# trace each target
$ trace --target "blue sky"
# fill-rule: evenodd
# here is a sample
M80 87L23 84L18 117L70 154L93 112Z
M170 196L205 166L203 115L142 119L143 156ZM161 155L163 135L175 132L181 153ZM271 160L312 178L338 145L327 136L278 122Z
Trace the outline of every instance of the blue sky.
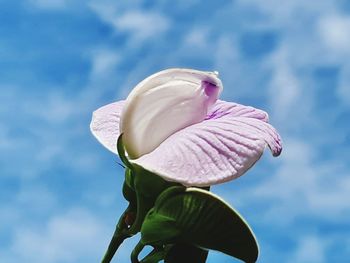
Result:
M122 169L117 163L118 159L100 145L89 133L89 124L92 111L103 105L126 97L133 86L150 74L169 67L182 67L219 71L224 85L223 99L261 108L269 112L271 123L279 130L284 142L284 149L280 158L273 158L267 150L263 157L246 175L235 181L214 187L213 191L222 196L242 213L255 231L261 247L260 262L314 263L333 262L347 262L350 255L350 107L350 3L345 0L295 1L259 0L211 1L189 0L168 1L56 0L0 0L0 260L7 263L24 262L49 263L98 262L104 252L114 228L115 222L126 205L121 195ZM123 245L114 262L128 262L128 255L136 239ZM235 262L230 257L217 253L211 253L208 262Z

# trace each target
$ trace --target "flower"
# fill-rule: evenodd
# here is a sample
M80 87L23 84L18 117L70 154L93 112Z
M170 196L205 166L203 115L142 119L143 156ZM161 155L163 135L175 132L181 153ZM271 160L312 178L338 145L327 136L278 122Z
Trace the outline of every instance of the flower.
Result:
M119 135L123 133L123 142L130 162L154 173L169 181L178 182L186 186L207 186L220 183L234 179L245 173L261 156L267 145L274 156L278 156L282 151L281 139L278 133L268 122L268 116L266 112L252 107L224 101L218 99L223 87L217 72L205 72L196 70L175 68L161 71L148 77L137 85L129 95L127 99L103 106L94 112L90 128L93 134L107 149L117 154L116 142Z

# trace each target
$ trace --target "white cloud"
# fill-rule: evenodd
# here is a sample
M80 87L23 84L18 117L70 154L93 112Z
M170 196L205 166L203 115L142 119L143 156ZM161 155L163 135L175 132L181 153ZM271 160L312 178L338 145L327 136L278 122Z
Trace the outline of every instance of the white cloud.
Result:
M31 186L27 184L21 188L17 193L15 197L15 204L20 211L20 207L31 207L31 212L44 213L55 208L57 204L57 197L44 186L37 184Z
M319 20L318 29L321 39L327 46L330 49L329 52L344 54L350 55L350 16L334 15L329 16L324 16Z
M266 22L272 26L276 26L276 28L280 28L286 26L291 26L291 27L300 25L299 23L305 19L309 19L323 14L326 10L330 13L337 9L333 0L326 0L318 1L316 5L313 1L294 0L292 1L285 1L283 5L281 4L279 0L239 0L239 4L243 6L248 6L251 8L256 9L263 13L268 18Z
M189 58L214 60L214 69L219 69L225 85L224 97L255 96L255 92L265 93L265 83L253 83L252 88L245 84L263 71L267 79L271 75L272 79L268 83L272 123L278 123L283 131L284 150L280 158L272 161L267 173L276 170L273 175L260 177L259 182L248 184L249 191L244 192L237 189L239 199L232 202L241 206L252 206L262 209L256 202L266 200L266 210L256 216L256 222L282 224L286 235L294 231L295 223L306 217L312 217L334 222L347 222L350 215L349 207L346 201L350 199L350 186L344 157L328 157L322 162L315 160L329 139L323 137L317 142L310 140L320 132L312 124L321 120L312 104L315 97L315 91L310 87L311 71L317 66L331 62L341 67L338 95L342 101L350 104L349 56L349 17L336 13L334 1L323 0L317 3L300 0L286 2L282 4L277 0L240 0L228 5L212 10L218 15L203 27L193 24L178 36L185 41L168 54L154 52L130 67L127 74L119 78L118 65L127 65L127 54L133 54L134 47L147 41L164 40L164 36L172 26L176 26L175 19L167 17L156 6L151 10L142 10L142 1L93 0L89 6L103 21L113 27L115 31L127 33L129 37L127 43L116 50L108 48L97 48L89 53L92 65L89 82L81 93L71 97L60 92L44 93L39 99L26 92L16 92L11 96L1 89L0 115L6 118L6 127L2 126L0 130L0 150L4 152L5 163L12 164L1 167L4 175L9 168L15 175L38 174L51 167L55 161L71 168L92 172L99 170L99 158L106 158L95 152L91 153L83 144L75 151L78 143L86 143L78 139L88 132L88 123L84 124L80 120L96 107L106 93L116 95L110 101L127 94L134 84L150 73L151 67L156 62L158 67L187 62ZM39 229L28 227L19 228L10 254L0 256L6 262L54 262L61 261L76 262L84 252L79 245L85 246L91 257L100 256L106 247L91 252L95 247L108 242L97 233L105 229L92 214L81 210L67 213L51 219ZM272 29L279 33L278 48L268 57L255 65L242 59L237 42L243 29ZM290 238L299 243L291 262L323 262L323 243L317 242L325 236L301 234L306 239ZM54 206L58 200L42 187L21 189L16 199L17 203L23 206L33 202L36 208ZM1 208L0 223L6 221L2 229L15 227L8 222L23 219L22 212L7 206ZM243 5L251 11L257 9L263 18L239 17L243 25L219 10L240 11ZM38 8L52 10L65 8L73 1L61 0L32 0ZM86 191L85 201L95 200L98 205L107 206L114 202L110 194L100 195L92 191ZM128 258L133 245L126 245L119 256L123 259ZM179 9L197 4L199 0L185 1L176 4ZM274 251L276 244L272 241L271 255L282 253ZM15 136L14 130L25 132L26 136ZM227 29L219 25L222 20L229 25ZM329 137L335 136L331 131L337 127L330 127ZM14 109L12 101L20 101ZM32 123L17 124L29 119ZM157 1L167 5L168 1ZM340 145L334 144L335 151ZM344 237L340 237L338 241L344 241ZM319 224L316 218L312 223Z
M213 54L214 58L214 70L218 70L220 75L224 80L224 88L222 97L225 97L225 95L231 95L236 101L240 95L250 93L244 83L245 76L244 61L241 60L239 51L237 45L236 40L226 34L224 34L216 40L215 51Z
M102 20L111 25L112 25L117 32L125 32L130 34L130 45L137 46L141 44L145 41L150 39L154 39L158 38L170 28L171 24L170 19L162 14L155 11L148 11L136 8L128 10L121 8L116 4L96 2L90 2L89 7L95 12L99 15Z
M95 152L88 151L75 155L78 147L71 142L80 141L82 136L89 136L89 131L88 126L89 122L83 119L92 112L93 97L88 100L82 100L79 95L74 97L70 97L57 90L44 93L36 96L29 93L24 93L15 87L10 89L3 89L1 95L3 98L0 109L0 115L5 120L6 126L0 127L0 149L6 153L2 159L2 175L7 176L11 175L24 178L33 178L38 176L58 162L68 166L72 169L85 172L83 173L94 171L98 166L99 159ZM13 105L13 101L20 101L20 103ZM81 144L80 149L85 148ZM26 167L21 169L18 167Z
M4 152L5 152L12 148L14 144L16 144L17 143L15 139L11 138L10 132L8 128L9 127L4 126L0 126L0 150Z
M53 211L58 207L57 197L44 186L40 183L32 184L28 183L23 185L17 192L13 189L10 191L5 191L4 195L10 195L7 197L8 201L1 204L0 213L1 214L0 221L0 232L9 234L12 238L7 240L9 243L5 243L4 247L8 248L10 242L13 237L14 232L18 230L18 227L29 229L38 218L44 217ZM5 248L0 248L0 259L5 251L1 250Z
M100 224L98 219L85 210L79 209L74 209L65 214L52 218L44 225L37 229L30 229L24 226L17 226L16 232L12 244L12 246L8 252L4 253L4 257L12 258L9 262L33 262L42 263L71 262L77 262L80 260L97 261L103 252L105 243L104 236L106 236L106 229Z
M104 75L106 75L112 71L114 70L115 66L119 63L121 58L120 57L119 53L115 51L107 49L100 49L93 52L92 53L92 73L91 71L92 78L99 78Z
M350 180L345 175L346 171L341 163L337 163L337 161L328 161L320 165L315 162L316 153L317 149L305 142L299 139L285 138L284 145L284 152L280 157L282 162L275 175L257 185L253 191L245 197L247 202L250 200L262 200L271 201L271 206L265 212L263 219L267 221L273 220L279 215L283 214L283 217L279 217L278 223L283 224L289 224L298 218L309 217L320 217L331 222L341 222L348 220L350 213L350 207L344 200L350 199Z
M160 7L161 6L166 7L170 5L177 10L179 10L184 11L190 9L188 8L193 8L202 1L198 0L179 0L175 1L163 0L156 0Z
M69 0L29 0L29 3L36 7L41 9L52 10L62 9L66 7L69 2Z
M350 63L347 63L342 69L340 73L339 82L337 89L337 93L339 100L343 102L347 105L350 106Z
M37 118L41 118L43 122L44 121L52 124L56 124L63 123L67 121L72 118L78 107L76 107L74 101L63 94L59 91L59 87L56 90L45 94L47 95L41 100L37 100L33 98L24 102L22 106L24 111L31 114Z
M272 111L278 120L282 122L290 118L293 112L300 101L305 101L305 97L301 97L302 93L300 84L298 79L287 59L284 51L281 49L274 54L272 65L273 71L272 79L270 84L269 93L270 103L272 106ZM303 103L303 107L305 107L305 103ZM292 123L295 125L295 122Z
M12 231L13 226L20 221L21 216L21 212L18 208L8 204L1 204L0 211L1 216L0 219L0 230L3 234L7 229L7 232L10 228ZM1 248L0 251L1 252Z
M188 48L192 47L199 48L208 48L208 44L210 43L209 38L210 29L208 28L202 27L200 28L195 28L190 31L186 36L184 40L184 45Z
M159 13L152 12L136 11L130 11L115 19L114 24L119 30L124 31L131 32L134 36L135 40L143 40L149 38L154 38L159 37L159 35L165 32L169 27L170 23L168 19Z
M299 240L299 241L298 245L294 254L288 262L292 263L296 262L301 263L321 263L326 262L325 251L325 245L322 237L318 236L306 236Z

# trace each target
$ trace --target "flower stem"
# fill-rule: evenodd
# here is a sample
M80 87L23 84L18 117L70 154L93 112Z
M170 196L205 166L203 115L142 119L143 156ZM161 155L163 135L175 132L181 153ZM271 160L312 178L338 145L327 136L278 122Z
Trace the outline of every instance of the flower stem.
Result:
M117 250L124 240L130 237L131 235L129 234L128 227L125 222L125 218L130 209L130 205L122 215L119 220L112 238L106 251L101 263L110 263L113 257Z
M104 256L101 262L102 263L110 263L115 253L124 240L129 237L129 236L117 234L118 235L113 235L112 239Z

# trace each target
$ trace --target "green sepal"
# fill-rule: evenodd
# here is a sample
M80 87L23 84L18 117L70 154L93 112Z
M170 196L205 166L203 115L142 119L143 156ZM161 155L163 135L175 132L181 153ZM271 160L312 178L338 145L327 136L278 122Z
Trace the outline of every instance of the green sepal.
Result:
M122 138L123 134L120 134L117 140L117 148L118 154L121 160L126 167L132 168L132 166L129 161L125 154L125 148L122 142Z
M123 194L125 199L129 201L131 206L136 207L137 210L136 214L136 218L134 224L130 227L129 232L132 236L133 235L140 231L141 226L144 218L149 210L153 207L155 201L158 197L164 190L172 186L180 184L166 181L157 175L145 169L140 166L129 161L126 155L125 148L123 144L122 138L123 134L118 137L117 145L118 153L122 161L126 165L125 177L125 181L123 187Z
M133 164L132 172L134 176L134 188L136 193L137 207L137 213L135 222L130 229L130 233L134 234L140 231L143 222L146 215L154 205L155 202L159 195L165 190L171 187L179 184L171 182L166 181L160 177L144 169L140 166Z
M179 186L180 184L172 182L167 181L162 178L159 176L151 172L136 164L132 164L133 166L133 173L135 174L134 179L134 187L136 192L144 197L154 199L154 203L155 202L159 195L166 189L173 186Z
M125 199L130 202L130 204L134 205L136 208L137 196L136 198L136 193L134 187L134 177L131 169L130 168L126 168L125 173L125 180L123 184L122 192Z
M163 242L163 244L180 243L185 243L194 245L203 248L217 250L242 260L250 263L256 261L259 253L258 244L252 231L243 218L231 207L219 197L207 191L197 188L171 187L162 193L157 200L153 209L146 216L141 229L141 240L144 244L151 245L155 242L158 245ZM165 233L159 230L158 223L165 223L170 230Z

